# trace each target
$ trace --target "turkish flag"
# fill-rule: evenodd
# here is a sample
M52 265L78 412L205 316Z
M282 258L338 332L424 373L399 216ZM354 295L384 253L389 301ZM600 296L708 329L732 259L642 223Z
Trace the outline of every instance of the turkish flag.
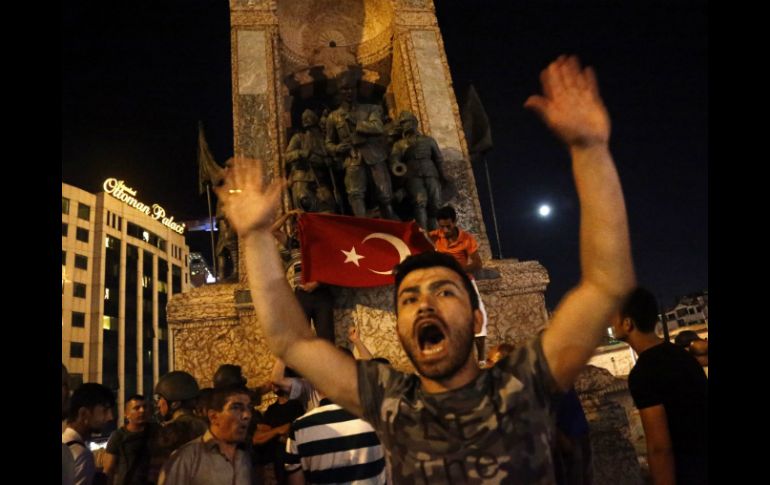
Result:
M393 284L392 268L408 256L433 249L432 244L416 222L398 222L387 220L314 213L302 213L298 219L299 234L302 256L302 268L303 282L316 281L334 285L350 287L372 287Z

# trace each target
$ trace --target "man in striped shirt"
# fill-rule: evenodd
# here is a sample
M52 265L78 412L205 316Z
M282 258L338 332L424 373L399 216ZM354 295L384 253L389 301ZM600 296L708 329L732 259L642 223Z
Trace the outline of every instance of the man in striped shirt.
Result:
M324 397L319 406L297 419L292 424L286 446L287 455L286 466L289 485L347 483L354 483L358 485L379 485L388 483L384 451L374 430L369 423L358 418Z

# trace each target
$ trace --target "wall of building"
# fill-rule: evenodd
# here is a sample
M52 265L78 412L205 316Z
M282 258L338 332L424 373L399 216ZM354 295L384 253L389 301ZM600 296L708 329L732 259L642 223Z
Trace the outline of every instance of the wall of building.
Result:
M66 235L62 233L62 360L74 377L75 382L99 382L117 391L120 416L125 398L138 392L150 396L159 376L171 370L173 359L166 316L166 306L172 295L186 291L191 287L188 262L189 250L184 237L154 218L104 192L96 195L62 183L62 223L68 225ZM88 242L77 240L77 228L88 233ZM76 255L80 265L87 260L87 269L76 268ZM74 296L78 292L84 292L84 297ZM64 214L68 199L69 210Z

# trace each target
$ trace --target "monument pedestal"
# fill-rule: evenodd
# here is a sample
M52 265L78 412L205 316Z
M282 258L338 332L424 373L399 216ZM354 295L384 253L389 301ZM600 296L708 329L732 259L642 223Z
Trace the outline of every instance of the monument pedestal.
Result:
M168 305L168 323L174 345L173 368L187 371L196 377L202 387L210 386L215 371L221 364L230 363L240 365L251 387L268 379L274 362L252 307L247 286L240 284L216 284L197 288L174 297ZM489 316L487 347L506 341L517 343L524 341L544 326L547 320L542 292L548 282L546 270L536 261L493 260L486 263L485 267L500 273L499 278L481 280L477 282ZM347 337L350 326L357 325L361 339L374 355L388 358L396 369L412 372L412 367L397 338L392 285L368 289L334 288L335 302L335 330L337 344L350 347Z

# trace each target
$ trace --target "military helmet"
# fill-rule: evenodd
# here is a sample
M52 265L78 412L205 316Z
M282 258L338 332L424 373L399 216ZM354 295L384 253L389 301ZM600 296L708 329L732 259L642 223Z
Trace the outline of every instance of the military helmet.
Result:
M398 123L401 124L408 121L414 122L418 121L415 115L411 112L407 110L404 110L399 113L398 118Z
M197 397L199 390L197 382L191 374L183 371L173 371L166 374L160 378L155 388L155 393L161 396L170 402L179 401L185 401Z
M241 367L233 364L223 364L218 369L214 375L213 380L213 384L214 388L218 388L237 385L240 386L245 386L247 379L242 374Z

